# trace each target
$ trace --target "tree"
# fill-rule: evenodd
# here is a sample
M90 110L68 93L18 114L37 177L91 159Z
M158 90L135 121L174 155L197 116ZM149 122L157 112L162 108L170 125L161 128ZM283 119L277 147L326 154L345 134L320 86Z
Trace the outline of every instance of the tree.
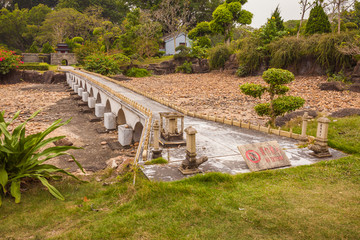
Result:
M91 31L92 27L89 23L87 16L71 8L65 8L57 11L54 11L47 15L46 18L41 27L40 32L36 40L41 43L50 42L51 45L56 45L57 43L64 42L66 38L72 38L80 36L84 38L88 37Z
M162 24L164 28L163 30L171 36L174 40L174 50L176 47L176 37L182 32L186 32L188 26L189 26L190 22L188 21L190 13L189 8L189 2L180 0L163 0L160 4L158 9L154 13L154 18Z
M331 28L330 23L328 17L325 13L323 7L317 2L313 8L311 9L310 14L308 21L306 25L305 33L308 34L322 33L326 33L331 32Z
M198 23L196 27L191 30L188 34L188 36L190 39L194 41L194 45L202 47L211 47L211 41L208 36L208 35L212 34L211 27L210 29L210 24L207 22L200 22L202 23Z
M102 13L102 17L106 19L108 19L114 23L121 23L129 10L129 7L127 1L123 0L59 0L59 2L57 6L58 9L65 8L71 8L75 9L80 12L84 13L85 10L90 7L100 7L103 9Z
M314 1L308 0L300 0L299 3L301 7L301 17L299 26L297 34L297 38L299 38L300 32L304 18L305 13L315 4L315 0Z
M93 35L98 37L98 42L102 45L104 49L103 50L107 52L108 52L110 48L114 42L121 31L119 27L113 24L113 23L109 21L106 21L102 22L101 26L94 29L93 34Z
M54 53L55 51L53 47L51 46L49 42L46 42L42 47L41 53Z
M283 20L280 15L280 13L279 4L274 11L271 16L271 18L275 20L275 23L277 31L284 31L285 29Z
M15 6L17 5L19 9L21 9L25 8L30 9L41 4L45 5L51 8L53 8L58 4L58 0L12 0L8 1L4 1L7 2L7 8L12 9L12 10L16 8Z
M265 86L258 84L246 83L240 86L241 92L247 95L251 96L255 98L260 98L267 91L270 95L270 103L262 103L255 106L255 111L261 116L270 116L270 124L274 126L276 117L284 114L288 112L293 111L303 106L306 101L300 97L288 96L283 96L291 89L283 84L287 84L294 80L294 76L291 72L281 69L271 68L264 72L262 78L269 85ZM281 96L276 98L275 99L276 95Z
M39 49L37 45L37 43L35 40L32 45L30 47L28 52L31 53L39 53Z
M213 19L210 23L211 30L217 33L224 35L224 39L225 43L229 44L231 39L233 29L236 23L239 24L251 24L251 21L253 14L245 10L242 10L242 5L248 1L246 0L226 0L226 2L218 6L215 10L212 15Z
M341 29L341 18L342 12L346 10L352 6L353 5L353 1L345 0L329 0L328 4L328 8L329 8L332 14L336 14L337 18L337 32L340 33Z

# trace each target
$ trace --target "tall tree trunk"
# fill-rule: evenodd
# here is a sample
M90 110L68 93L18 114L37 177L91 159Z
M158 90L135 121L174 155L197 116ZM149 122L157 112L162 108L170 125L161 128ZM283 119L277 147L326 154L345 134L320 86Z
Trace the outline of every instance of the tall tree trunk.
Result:
M340 34L341 28L341 18L340 3L341 5L340 0L338 2L338 34Z

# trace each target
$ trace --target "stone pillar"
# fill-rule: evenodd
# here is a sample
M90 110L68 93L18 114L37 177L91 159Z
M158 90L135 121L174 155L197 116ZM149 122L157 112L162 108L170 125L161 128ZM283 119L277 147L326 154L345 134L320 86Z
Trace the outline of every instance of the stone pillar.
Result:
M196 140L195 136L197 132L192 126L189 127L185 129L186 137L186 158L182 163L181 167L179 169L182 173L182 174L186 175L199 173L202 171L198 169L199 165L207 161L208 159L207 157L203 157L199 159L196 158Z
M308 112L305 112L302 119L302 130L300 138L300 144L306 144L308 141L307 133L305 132L307 132L307 128L309 117Z
M89 94L88 92L83 92L82 95L82 101L84 102L88 102L88 98Z
M77 92L79 96L82 96L82 94L84 91L84 89L82 88L78 88L78 92Z
M77 93L79 88L79 85L75 84L73 89L75 93Z
M330 121L327 117L322 117L318 119L318 121L317 134L315 139L315 143L314 144L309 146L310 151L311 150L315 152L311 155L313 155L320 158L323 157L330 157L331 155L329 151L327 141L329 140L327 139L328 133L328 128Z
M171 134L175 134L176 133L177 125L177 118L169 118L169 124L168 122L169 126L168 124L169 129L169 133Z
M111 112L106 112L108 113L104 113L104 125L107 130L112 130L116 129L116 118L115 114L114 114Z
M129 126L126 124L122 125L119 125L118 128L118 139L119 143L123 146L129 146L131 144L133 136L133 129Z
M99 103L97 104L95 104L95 116L98 117L104 117L105 106L103 104Z
M162 149L159 148L159 143L160 133L159 129L160 129L159 121L157 120L155 120L153 127L153 142L152 159L156 159L157 158L162 157Z
M94 97L88 97L88 107L92 109L93 108L95 108L96 100Z

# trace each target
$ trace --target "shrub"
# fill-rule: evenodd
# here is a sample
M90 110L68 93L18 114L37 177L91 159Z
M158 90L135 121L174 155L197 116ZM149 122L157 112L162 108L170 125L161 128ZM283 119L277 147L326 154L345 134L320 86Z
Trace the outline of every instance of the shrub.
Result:
M176 70L176 72L180 72L189 74L192 73L192 63L187 61L185 61L182 65L177 67Z
M55 51L53 47L48 43L50 42L46 42L42 47L42 49L41 53L54 53Z
M47 145L65 137L65 136L52 137L45 139L52 131L67 123L71 120L61 123L61 119L56 121L45 131L30 135L25 136L26 129L25 128L26 123L37 115L39 111L35 113L24 122L15 127L12 133L7 130L8 126L18 117L20 112L16 113L10 122L6 122L4 118L5 111L0 112L0 207L2 202L2 198L9 192L15 198L15 202L19 203L21 198L20 185L23 178L38 179L46 187L52 195L59 199L64 200L64 198L59 191L48 182L48 178L56 179L60 177L53 174L62 173L78 179L74 175L53 165L45 164L45 162L55 157L63 155L70 155L81 170L82 167L71 154L64 152L70 149L77 149L76 147L70 146L57 146L43 149Z
M329 75L327 81L331 82L332 81L337 81L345 83L349 82L349 80L341 70L340 72Z
M15 69L19 67L19 66L24 63L20 60L22 58L18 55L16 55L14 51L10 51L0 47L0 74L4 75L11 71L13 69Z
M209 58L209 64L211 69L219 69L224 67L225 63L229 58L231 54L231 51L229 46L225 45L219 45L215 47L211 49L210 48L208 52Z
M46 63L25 63L21 65L20 64L19 69L24 70L32 70L45 71L49 70L49 65Z
M188 57L190 52L190 48L184 45L180 45L174 49L176 50L174 51L179 52L174 55L174 59L182 59Z
M289 66L290 64L295 63L303 56L303 52L301 51L301 47L303 40L303 38L291 37L285 37L275 41L271 42L269 45L269 49L271 58L269 63L271 67L278 68L285 68Z
M125 65L129 63L130 63L130 59L122 54L109 55L101 54L92 54L94 55L87 56L84 60L84 67L86 70L95 72L104 75L113 75L117 74L121 72L120 67L121 65Z
M30 53L39 53L39 49L37 45L37 43L35 40L30 47L28 51Z
M324 33L328 33L331 32L331 26L328 17L324 11L323 7L317 3L316 4L312 9L311 9L308 21L307 20L305 31L306 34Z
M246 77L249 73L247 67L243 65L240 65L236 72L236 75L240 77Z
M164 51L159 51L153 56L156 58L160 58L164 56L166 52Z
M259 35L255 33L248 37L247 37L238 41L238 45L237 47L238 49L236 53L239 64L245 68L246 68L248 74L252 74L256 72L260 67L263 61L265 56L264 49L261 47L262 45Z
M245 94L251 96L255 98L261 98L264 92L268 92L270 95L270 103L262 103L255 106L255 111L261 116L270 116L270 124L274 126L276 117L284 114L288 112L293 111L303 106L306 101L300 97L288 96L284 96L290 89L283 85L289 83L294 80L294 75L290 72L286 70L271 68L264 72L262 77L264 81L268 84L268 86L264 86L257 84L253 84L247 83L240 86L240 90ZM275 98L276 95L282 96L281 97Z
M132 68L126 71L126 76L133 77L146 77L151 75L146 69L136 68Z

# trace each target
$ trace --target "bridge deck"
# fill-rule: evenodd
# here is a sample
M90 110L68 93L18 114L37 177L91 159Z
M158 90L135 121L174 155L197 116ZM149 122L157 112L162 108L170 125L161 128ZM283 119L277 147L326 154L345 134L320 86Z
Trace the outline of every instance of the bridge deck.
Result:
M307 165L323 160L337 159L345 155L341 152L330 148L333 157L320 159L308 154L311 152L306 148L298 148L296 140L260 132L205 120L186 116L185 119L185 128L192 125L198 132L196 136L197 153L197 157L206 156L210 159L199 167L204 172L220 172L233 174L250 172L243 158L238 151L237 146L245 144L270 141L277 141L285 152L290 161L292 166ZM178 168L185 157L185 147L166 149L163 150L163 157L166 158L170 157L170 163L166 165L144 165L142 170L147 177L152 180L165 181L172 181L184 178L185 176L181 174ZM119 93L137 102L147 108L151 109L154 119L159 119L159 113L162 112L176 111L170 108L148 98L116 84L94 75L84 73L92 78L109 87L114 91Z

